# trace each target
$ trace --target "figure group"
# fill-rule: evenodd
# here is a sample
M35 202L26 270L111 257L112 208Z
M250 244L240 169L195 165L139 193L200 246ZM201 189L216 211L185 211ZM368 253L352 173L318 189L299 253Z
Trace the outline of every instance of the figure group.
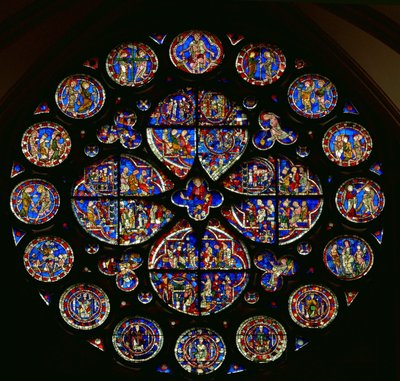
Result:
M35 272L43 277L55 277L58 273L62 272L64 268L68 263L69 258L67 253L64 249L60 250L53 242L48 241L43 243L29 254L29 261L31 265Z
M332 83L326 81L322 79L314 80L310 79L304 81L303 85L296 87L298 96L297 101L300 101L301 107L304 112L308 114L321 113L326 112L330 106L332 102L330 91L332 87Z
M124 49L120 51L116 58L116 62L119 68L118 80L120 84L125 85L132 83L134 85L140 84L145 80L148 75L148 63L150 60L145 50L138 48L133 48L131 53L128 49Z
M50 190L42 184L38 184L37 186L33 185L24 187L21 191L20 196L17 202L17 207L19 210L19 216L25 220L29 220L33 222L30 223L37 223L44 220L52 212L53 208L53 204L51 196Z
M353 242L347 239L342 242L334 242L327 252L328 258L330 258L329 268L331 269L336 276L346 278L353 278L363 274L368 267L369 258L367 248L360 242Z
M52 165L56 164L61 157L65 154L66 148L65 144L68 137L67 133L65 131L61 132L53 129L47 129L42 132L41 130L34 129L31 134L29 140L28 150L31 156L40 162L44 162L48 165Z
M365 143L362 134L348 135L344 133L342 134L337 134L334 139L333 144L333 152L335 160L341 165L351 165L352 162L357 163L363 159L365 150Z
M166 269L198 269L198 258L195 247L190 241L185 242L181 240L177 241L167 241L167 239L163 245L161 254L162 262L161 268Z
M277 58L272 50L267 49L252 49L248 54L245 60L245 65L247 68L247 76L249 80L255 80L262 81L267 83L271 83L275 74L276 70L274 67L276 64Z
M205 274L201 281L200 304L201 311L206 314L210 313L212 311L217 311L225 307L231 303L234 299L235 294L234 283L228 274L221 274L216 273L212 274Z
M283 194L310 194L313 190L310 183L309 178L308 171L302 166L291 166L290 168L285 166L285 167L281 169L279 179L279 191Z
M346 187L344 194L344 201L346 212L348 218L355 219L359 216L373 216L379 208L379 206L375 204L375 192L372 186L367 183L358 189L351 184Z
M293 200L285 199L280 203L279 210L279 222L280 230L288 230L294 228L309 228L309 208L306 200Z
M225 241L203 240L203 245L201 253L202 262L201 264L202 268L207 269L215 268L216 269L226 269L234 267L235 260L233 256L233 249L232 251L233 241Z
M130 168L127 166L123 166L120 176L120 193L125 194L143 196L147 196L154 193L158 190L160 193L160 187L157 187L157 183L152 180L156 177L151 168Z
M93 89L89 81L71 78L65 87L64 98L65 103L63 109L64 112L74 117L87 113L97 101L97 93Z
M193 109L193 105L189 98L183 95L176 95L170 97L162 106L162 116L161 114L162 119L168 121L168 124L182 123L187 120L189 116L191 116Z

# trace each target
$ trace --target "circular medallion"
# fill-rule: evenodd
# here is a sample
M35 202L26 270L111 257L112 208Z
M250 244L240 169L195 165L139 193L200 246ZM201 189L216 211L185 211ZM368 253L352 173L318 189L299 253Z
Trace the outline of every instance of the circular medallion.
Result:
M175 346L175 356L180 365L187 371L191 373L202 374L207 374L214 371L220 367L225 358L226 352L226 347L221 336L211 329L205 328L192 328L182 333L179 337Z
M151 302L153 298L153 297L152 293L148 292L142 292L138 294L138 300L143 304L147 304Z
M138 363L149 360L157 355L161 349L163 344L163 334L158 324L150 319L135 316L124 319L115 327L112 338L113 345L118 354L126 361Z
M68 156L71 150L71 140L67 131L59 124L52 122L42 122L34 124L27 129L23 135L21 143L22 151L26 158L32 163L40 167L53 167L62 163Z
M254 291L247 291L244 296L244 300L249 304L254 304L258 302L260 297L258 292Z
M42 236L31 241L25 249L23 259L25 267L29 274L35 279L44 282L54 282L65 277L70 271L72 267L74 259L73 252L68 243L62 239L58 237Z
M355 166L368 159L371 153L372 147L372 140L367 130L358 123L350 122L341 122L335 124L326 131L322 142L323 150L329 160L338 165L344 167Z
M323 328L330 324L335 318L338 312L339 305L335 294L327 288L319 285L306 285L298 288L289 296L289 312L291 317L295 323L302 327L309 328Z
M213 124L220 125L223 123L230 123L227 120L232 114L234 108L231 101L223 94L219 92L211 91L203 91L199 96L199 106L198 108L200 113L199 117L201 120L201 124Z
M140 87L145 85L153 79L158 68L158 60L156 54L147 44L136 42L130 43L123 43L111 50L107 57L106 66L107 73L113 81L122 86L136 87Z
M312 119L322 118L330 113L335 107L337 103L338 96L336 88L332 82L329 79L318 74L307 74L298 78L289 86L288 95L288 100L291 107L296 113L304 117Z
M279 358L283 353L287 346L287 337L285 329L279 322L272 318L265 316L256 316L247 319L240 325L236 333L236 344L241 354L249 360L261 363L271 362Z
M91 117L98 113L103 107L105 100L105 91L102 85L94 78L88 75L82 74L76 74L65 78L58 86L55 95L56 104L63 113L68 116L75 119L83 119Z
M222 44L218 38L210 33L196 30L191 30L186 32L182 33L175 37L170 46L169 51L170 58L173 64L179 69L185 72L193 74L202 74L213 70L222 62L223 56L223 48Z
M362 277L370 270L373 264L373 253L371 248L366 241L359 237L350 235L345 235L332 239L325 247L323 255L324 263L328 270L339 279L346 280L354 280Z
M365 178L351 178L343 183L339 188L336 194L336 206L343 217L352 222L359 223L363 223L368 222L378 217L384 208L385 200L384 195L379 185L373 181Z
M10 202L11 208L14 214L18 219L27 224L39 225L47 222L53 218L59 209L60 203L60 199L59 194L55 187L50 183L44 180L38 179L30 179L22 182L13 189Z
M65 322L72 327L81 330L90 330L95 328L104 323L108 316L110 311L110 305L108 297L104 291L98 286L90 284L81 283L68 287L63 293L60 298L59 307L61 315Z
M128 292L133 291L137 286L139 282L139 280L134 271L128 268L125 268L125 266L120 265L120 269L121 268L119 272L116 276L116 284L119 289L123 291Z
M236 68L240 76L247 82L253 85L262 86L275 82L282 76L286 66L286 58L280 49L269 44L249 44L241 49L236 59Z

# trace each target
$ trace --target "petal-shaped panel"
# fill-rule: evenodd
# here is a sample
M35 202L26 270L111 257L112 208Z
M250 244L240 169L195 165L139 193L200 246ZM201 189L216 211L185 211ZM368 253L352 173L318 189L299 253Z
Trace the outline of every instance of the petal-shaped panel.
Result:
M285 158L278 159L279 166L278 171L279 193L281 195L322 195L322 187L318 178L309 168L302 164L294 163L290 160Z
M201 164L211 179L216 180L232 166L242 155L248 143L248 132L246 129L238 128L202 128L199 129L198 156Z
M239 270L250 269L250 260L245 246L240 241L236 239L222 226L218 220L211 219L206 229L202 240L200 252L200 268L209 270L210 269Z
M284 198L279 201L278 211L279 221L279 244L287 244L299 238L309 231L315 224L321 215L323 203L323 199L309 198Z
M248 119L243 109L234 102L229 100L225 95L219 92L211 91L203 91L199 91L198 97L199 101L198 109L199 121L199 126L213 126L217 125L222 126L241 126L248 125Z
M173 215L172 212L162 205L161 205L141 199L124 199L119 201L119 211L120 215L119 232L119 245L127 245L138 244L146 241L158 232L164 225L170 221Z
M256 242L268 243L272 243L276 242L275 199L267 198L263 199L257 198L250 198L233 205L222 209L222 215L227 218L228 222L247 238Z
M153 246L150 252L148 268L151 270L156 269L181 269L196 270L198 267L198 260L197 239L190 224L185 220L181 220L168 233L161 236Z
M274 195L276 192L275 159L271 157L266 158L256 157L240 164L223 180L223 186L227 189L239 194L250 195Z
M196 133L194 128L147 128L147 138L150 148L158 159L179 178L185 178L193 165L196 153Z
M149 163L136 157L128 155L122 155L120 161L120 194L126 196L150 196L165 192L173 188L173 183L164 175Z
M77 197L92 197L113 196L117 196L118 192L118 166L119 158L116 156L110 156L85 168L83 176L76 182L72 192L72 196Z
M180 125L189 126L194 124L196 116L196 102L195 95L191 89L180 90L167 96L165 99L158 104L150 116L149 125L152 126L161 126Z
M116 245L118 241L117 237L118 225L118 201L115 199L102 198L96 199L82 199L76 198L71 200L73 211L77 220L84 230L94 237L109 244Z

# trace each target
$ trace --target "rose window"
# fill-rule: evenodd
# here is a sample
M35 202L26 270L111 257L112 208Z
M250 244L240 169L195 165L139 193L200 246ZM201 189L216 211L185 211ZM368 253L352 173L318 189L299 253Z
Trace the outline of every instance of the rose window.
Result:
M204 375L211 373L230 374L245 371L246 367L264 366L284 360L311 340L311 331L328 330L357 295L357 281L369 275L384 231L378 226L386 200L378 180L382 170L374 154L372 135L364 125L362 116L341 101L341 90L330 78L308 67L306 61L288 59L284 49L269 42L258 43L191 29L176 36L154 35L142 41L123 42L113 47L99 65L86 64L58 82L52 102L42 103L34 113L35 122L25 127L20 136L21 156L13 162L11 178L16 180L10 195L14 243L23 251L23 266L48 305L57 305L58 317L66 329L80 335L133 370ZM166 54L169 60L161 64L169 73L166 80L160 73L161 59Z

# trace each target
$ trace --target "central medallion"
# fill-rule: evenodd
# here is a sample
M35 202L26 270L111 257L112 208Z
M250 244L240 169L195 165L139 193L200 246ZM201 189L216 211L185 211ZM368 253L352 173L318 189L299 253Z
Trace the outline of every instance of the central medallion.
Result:
M222 205L223 199L223 195L218 191L209 189L208 184L203 178L195 177L188 182L185 190L174 192L171 198L173 203L178 206L185 207L190 217L195 220L204 220L209 214L211 208L216 208Z

